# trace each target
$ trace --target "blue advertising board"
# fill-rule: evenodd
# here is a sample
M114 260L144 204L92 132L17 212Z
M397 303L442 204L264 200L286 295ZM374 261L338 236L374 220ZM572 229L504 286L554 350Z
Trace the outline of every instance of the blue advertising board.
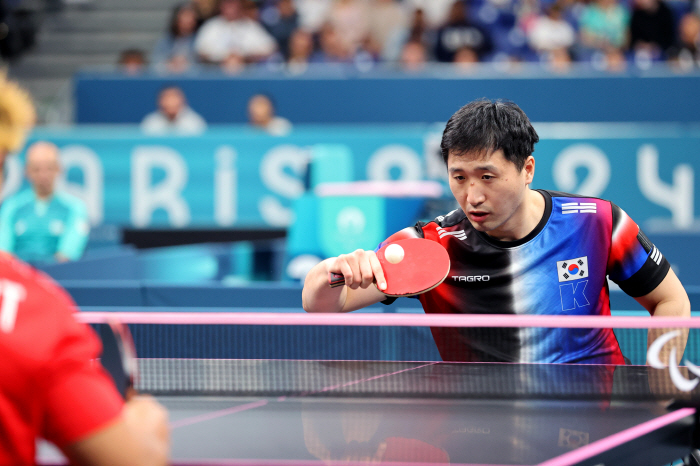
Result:
M304 193L307 166L313 147L321 143L347 146L352 156L352 180L445 180L446 173L439 155L441 126L410 125L406 126L298 127L287 137L272 137L241 127L217 127L198 137L146 137L135 128L101 127L79 127L67 130L37 129L30 140L48 139L61 147L64 170L63 188L84 199L94 225L104 223L137 227L233 227L237 228L286 227L293 221L292 202ZM648 232L677 231L695 232L699 230L695 210L699 196L694 173L700 169L700 129L681 125L565 124L536 124L541 137L534 154L537 162L534 187L579 193L611 199L622 207ZM21 155L8 160L3 196L17 192L23 185Z

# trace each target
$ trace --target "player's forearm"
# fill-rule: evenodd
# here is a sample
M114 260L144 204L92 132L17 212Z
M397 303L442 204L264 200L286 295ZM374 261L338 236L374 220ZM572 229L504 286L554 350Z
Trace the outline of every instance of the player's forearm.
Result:
M347 294L347 290L345 286L331 288L328 284L328 269L327 264L331 259L326 259L314 267L306 276L302 293L302 304L305 311L310 312L342 312L345 302Z
M648 347L655 341L665 333L670 332L678 331L679 335L662 348L659 356L661 361L665 362L669 360L671 351L674 347L676 350L676 361L679 365L686 346L688 335L688 327L674 328L649 329L648 334ZM685 294L677 299L660 302L651 313L653 317L690 317L690 303Z

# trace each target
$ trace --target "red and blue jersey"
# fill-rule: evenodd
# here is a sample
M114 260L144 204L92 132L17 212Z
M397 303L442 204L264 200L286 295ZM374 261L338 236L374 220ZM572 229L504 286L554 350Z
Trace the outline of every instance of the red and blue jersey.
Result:
M669 263L624 211L609 201L550 191L539 190L546 200L545 213L535 229L521 240L504 242L474 229L460 208L430 222L421 222L390 237L387 242L406 237L422 237L441 243L450 255L451 269L446 279L439 287L418 296L426 313L485 314L610 315L608 277L633 297L643 296L654 290L668 274ZM510 328L493 329L473 328L433 328L433 335L443 360L621 364L624 360L612 329Z

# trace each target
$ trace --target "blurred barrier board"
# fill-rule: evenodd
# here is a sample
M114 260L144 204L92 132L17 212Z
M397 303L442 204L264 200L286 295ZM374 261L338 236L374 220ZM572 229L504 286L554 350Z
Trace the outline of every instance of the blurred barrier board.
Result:
M351 150L355 180L445 180L446 172L438 152L442 126L409 125L405 126L297 127L290 136L274 138L242 127L215 128L200 137L145 137L136 128L82 127L66 130L37 129L31 140L48 139L60 145L65 174L64 188L86 201L92 224L106 223L141 228L169 227L284 228L293 221L292 202L304 193L310 151L315 144L342 144ZM541 138L535 152L537 167L534 186L610 199L622 207L650 234L666 232L697 233L700 229L695 208L699 203L695 173L700 167L700 127L683 125L604 124L535 124ZM8 159L4 197L22 188L22 156Z
M444 121L463 104L481 97L510 99L518 103L534 121L603 122L617 121L660 122L697 122L700 96L697 92L700 75L696 72L684 76L662 69L615 74L580 70L561 76L522 67L521 72L461 73L445 67L428 68L424 73L394 73L379 70L363 73L347 68L326 67L322 72L292 76L250 69L239 78L218 74L169 77L155 75L129 76L100 73L81 73L75 78L76 122L81 123L137 123L156 108L156 95L164 85L179 85L184 91L192 107L212 124L246 123L247 100L254 94L264 92L273 97L279 114L295 123L407 123Z

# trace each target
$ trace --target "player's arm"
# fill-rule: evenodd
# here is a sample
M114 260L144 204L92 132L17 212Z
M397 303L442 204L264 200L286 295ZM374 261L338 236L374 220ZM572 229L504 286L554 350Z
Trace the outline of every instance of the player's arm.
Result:
M104 465L117 466L164 465L168 464L169 450L169 435L167 419L167 411L152 398L139 396L133 398L126 403L119 418L113 423L85 438L63 448L64 452L73 464L81 466L99 466Z
M690 302L684 287L671 268L661 283L651 292L643 296L635 298L653 317L690 317ZM676 347L676 360L679 364L686 345L688 332L687 328L677 329L648 329L648 346L660 336L669 331L680 330L680 335L662 348L660 356L660 361L667 361L670 355L671 348Z
M302 293L303 308L308 312L346 312L356 310L383 301L387 297L379 290L386 287L383 271L375 252L358 249L352 253L324 260L315 266L306 276ZM342 274L345 279L345 285L331 288L328 282L330 272Z

